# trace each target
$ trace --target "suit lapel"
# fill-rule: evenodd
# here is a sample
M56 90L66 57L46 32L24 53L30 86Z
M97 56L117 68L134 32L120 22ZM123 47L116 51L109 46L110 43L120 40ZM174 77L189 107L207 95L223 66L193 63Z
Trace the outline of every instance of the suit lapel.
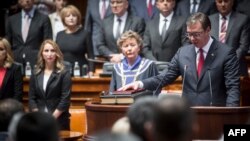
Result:
M17 28L18 29L14 32L17 32L18 40L19 38L20 42L24 43L22 36L22 16L21 12L19 12L18 17L16 21L16 25L18 25Z
M43 88L43 83L44 79L43 81L44 77L44 72L40 72L42 73L37 74L37 81L39 89L39 90L41 93L44 98L45 96L45 92Z
M153 37L151 37L155 39L153 40L157 40L161 39L161 36L159 32L159 25L160 21L158 20L160 20L159 15L156 17L156 20L152 20L152 24L153 23L151 27L148 27L154 30L151 30L152 32ZM154 26L155 25L157 26Z
M125 25L124 30L123 29L122 34L125 30L126 31L130 30L132 22L133 22L132 19L132 17L128 14Z
M188 55L188 57L191 63L190 64L190 68L194 68L194 71L191 72L196 81L198 80L197 72L196 69L197 71L196 59L197 53L196 55L195 47L193 44L190 50L191 51L186 53L191 55Z
M164 37L163 42L167 40L168 37L172 30L174 30L176 26L176 24L178 24L175 17L175 14L172 18L170 23L169 26L168 30L167 30L165 38Z
M113 33L114 21L114 15L112 15L112 17L107 18L108 21L107 22L109 26L102 27L104 28L107 28L107 32L108 36L107 34L108 37L106 38L111 37L108 39L112 39L115 43L116 40ZM104 30L106 29L102 29Z
M94 0L93 3L93 8L98 8L92 11L94 11L97 16L98 14L98 16L101 20L101 17L99 7L99 0ZM106 13L105 14L106 16Z
M219 39L219 34L220 30L219 32L219 25L220 27L219 22L220 18L219 20L219 14L216 14L215 18L213 19L212 19L214 23L215 26L211 27L214 29L211 31L215 32L211 34L214 35L215 40L216 39Z
M234 12L232 12L228 23L228 27L226 33L225 41L226 43L229 35L230 32L231 34L231 31L234 24L235 26L235 20L236 22L235 18L236 19Z
M35 10L34 13L33 17L31 19L28 33L26 41L27 42L32 39L30 35L31 35L31 32L34 31L32 30L36 28L36 23L38 23L37 20L39 20L39 16L38 18L37 13L38 15L37 10Z
M54 70L49 78L46 88L46 96L47 96L51 93L48 91L52 88L49 88L53 85L51 85L57 76L57 74Z

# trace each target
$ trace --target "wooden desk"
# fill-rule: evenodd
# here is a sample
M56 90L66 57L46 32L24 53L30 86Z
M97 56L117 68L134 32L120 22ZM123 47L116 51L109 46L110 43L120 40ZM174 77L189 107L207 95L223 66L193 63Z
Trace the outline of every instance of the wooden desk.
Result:
M72 77L72 84L71 103L71 108L77 109L76 108L83 108L86 101L99 100L99 96L100 92L109 90L109 86L111 78L110 77L106 77L88 78L76 78ZM29 78L24 78L24 84L23 88L24 92L24 105L28 106L27 105L28 101L29 81ZM166 86L164 89L167 90L181 90L182 84L181 86L181 81L179 78L174 84Z
M72 131L68 131L64 130L62 131L60 131L59 135L60 133L60 138L64 141L77 141L82 138L83 134L79 132Z
M85 102L88 101L95 100L99 101L99 95L101 91L108 91L111 78L107 77L108 78L99 78L101 77L95 78L72 78L73 83L72 87L71 102L71 108L72 108L76 109L84 107ZM241 78L241 105L244 106L250 106L250 78L248 77L244 77L246 78ZM166 90L181 90L182 88L182 83L181 78L178 78L173 84L165 86L163 89ZM29 79L28 78L24 78L24 87L23 85L24 91L24 105L28 106L27 105L28 99L29 83Z
M223 128L224 124L245 124L248 122L250 115L250 107L192 107L194 110L197 116L196 115L196 120L198 124L198 131L194 133L193 139L199 139L203 140L206 139L210 139L215 140L220 138L223 133Z
M223 124L245 124L250 116L250 107L192 107L196 114L196 119L198 127L198 130L194 133L193 138L194 139L204 140L208 139L210 140L214 140L219 138L223 132ZM86 110L87 118L87 126L88 130L86 135L84 136L84 140L87 141L93 137L92 135L96 132L103 129L110 129L116 120L124 116L126 112L130 105L107 105L95 104L88 101L85 106Z

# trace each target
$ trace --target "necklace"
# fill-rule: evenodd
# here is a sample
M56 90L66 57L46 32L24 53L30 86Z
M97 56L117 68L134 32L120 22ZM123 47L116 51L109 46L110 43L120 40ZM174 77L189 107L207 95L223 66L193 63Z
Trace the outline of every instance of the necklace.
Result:
M136 81L136 80L139 75L141 70L144 63L144 59L142 59L138 68L135 75L134 74L134 78L132 82ZM121 73L122 77L121 75L122 79L122 86L125 86L126 84L126 77L124 73L123 63L122 62L120 66L121 70Z

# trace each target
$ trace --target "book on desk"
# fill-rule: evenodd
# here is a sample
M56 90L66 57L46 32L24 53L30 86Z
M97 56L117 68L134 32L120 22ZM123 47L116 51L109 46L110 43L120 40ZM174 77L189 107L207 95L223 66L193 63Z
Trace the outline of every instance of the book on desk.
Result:
M118 91L110 92L110 94L108 95L102 95L100 96L101 102L101 104L130 104L134 103L134 101L141 97L148 96L152 96L152 91L140 89L138 90L134 90L122 91Z

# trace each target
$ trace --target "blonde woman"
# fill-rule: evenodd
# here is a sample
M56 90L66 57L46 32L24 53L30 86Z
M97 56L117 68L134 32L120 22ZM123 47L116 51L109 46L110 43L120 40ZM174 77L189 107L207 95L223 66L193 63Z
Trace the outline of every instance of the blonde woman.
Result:
M140 54L142 47L142 40L139 34L133 31L129 30L130 31L127 31L118 39L117 44L119 48L120 48L123 55L125 56L123 60L119 63L114 65L114 68L112 74L112 79L110 85L110 92L114 91L121 87L138 80L142 80L156 75L158 74L158 71L156 65L151 60L147 59L141 57Z
M89 66L89 75L93 75L94 67L94 66L93 62L88 62L87 58L85 56L87 55L88 58L94 59L93 49L91 39L91 37L87 31L83 28L81 24L82 20L82 17L80 12L76 7L72 5L68 5L62 9L61 14L62 23L64 24L65 28L65 30L58 33L56 39L56 41L60 47L61 50L64 55L64 59L69 62L73 65L76 61L81 66L85 64Z
M14 63L13 57L10 44L7 39L3 38L0 38L0 99L12 98L18 100L18 101L22 101L23 85L23 81L21 69L21 65Z
M69 111L70 101L71 87L72 83L70 73L68 70L66 70L63 64L63 56L58 46L54 41L50 40L45 40L42 44L39 51L36 65L35 70L31 77L30 83L29 100L29 107L31 111L42 111L50 113L56 118L60 125L60 129L65 130L70 130L70 121L69 117L70 117Z

